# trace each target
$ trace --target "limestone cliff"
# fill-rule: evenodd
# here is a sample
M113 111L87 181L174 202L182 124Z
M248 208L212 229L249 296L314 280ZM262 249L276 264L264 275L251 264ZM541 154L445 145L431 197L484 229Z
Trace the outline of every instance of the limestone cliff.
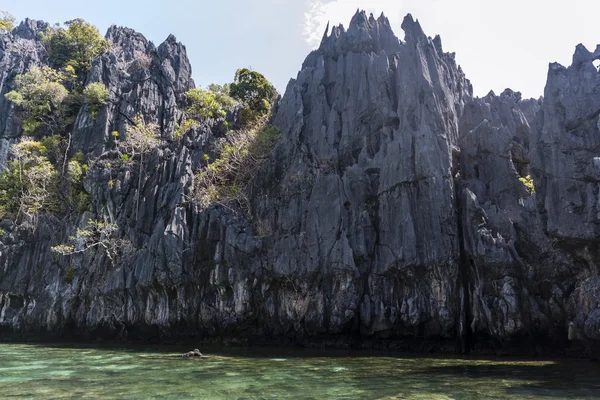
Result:
M572 67L551 66L544 100L525 100L513 90L474 99L470 84L451 53L444 53L440 37L430 38L410 15L403 20L404 40L398 40L384 15L376 19L359 11L346 29L339 25L326 32L319 48L308 55L296 79L291 80L273 118L283 134L266 166L258 172L250 190L251 218L243 219L221 206L202 209L190 199L195 173L205 167L201 156L210 152L218 131L209 119L177 141L171 139L182 116L182 94L194 86L185 48L171 36L158 48L131 29L111 27L107 34L113 48L95 60L86 81L106 83L112 97L95 119L82 107L72 129L73 149L98 158L84 184L92 199L89 210L65 222L50 216L41 219L35 232L10 228L0 244L0 339L96 338L138 340L236 340L246 343L326 344L369 347L383 345L408 350L495 349L560 350L567 346L567 324L574 320L587 349L600 340L600 280L596 263L600 258L596 241L600 146L600 75L591 62L600 55L578 47ZM11 104L2 97L12 87L15 76L48 59L36 35L46 24L27 20L0 41L0 163L6 163L8 147L21 136L19 124ZM91 217L116 223L129 244L114 264L99 252L67 258L54 256L49 250ZM163 144L145 159L142 177L140 165L115 163L113 130L123 131L125 124L139 113L160 126ZM531 194L521 180L532 174L536 191ZM70 267L74 272L72 281L64 277Z

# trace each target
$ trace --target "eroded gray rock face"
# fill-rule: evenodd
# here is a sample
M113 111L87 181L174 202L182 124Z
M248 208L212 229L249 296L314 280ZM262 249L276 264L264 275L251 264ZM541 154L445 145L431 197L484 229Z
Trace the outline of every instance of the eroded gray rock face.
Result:
M359 332L366 337L409 336L453 338L459 313L458 263L459 255L456 227L454 189L451 173L452 150L457 144L459 119L465 102L471 99L471 87L450 54L443 53L439 39L430 40L410 15L404 20L406 42L400 42L394 35L386 17L377 19L358 12L347 31L342 27L334 27L330 35L325 37L319 49L309 55L297 79L290 82L274 122L282 128L283 137L268 168L258 177L255 206L259 221L269 233L268 253L276 273L293 282L300 300L292 299L296 314L285 316L307 321L324 333Z
M39 40L39 33L46 29L48 25L43 22L26 19L10 33L0 37L0 167L3 169L8 157L9 147L21 136L20 124L18 120L12 103L4 98L5 94L14 89L14 78L35 66L39 66L45 63L47 57L46 52Z
M248 221L219 206L202 210L191 200L194 174L206 166L203 155L211 152L217 131L215 121L208 120L178 141L172 135L182 116L181 95L194 86L184 47L171 37L157 47L131 29L111 27L107 36L114 43L110 51L95 60L86 81L106 83L111 93L110 103L95 118L82 106L72 131L72 152L81 151L95 161L84 183L93 203L87 212L74 215L68 223L49 216L42 218L36 232L12 229L0 243L0 339L65 337L134 340L235 340L244 343L286 343L373 346L384 344L403 349L497 349L530 351L565 348L568 322L574 319L582 341L590 348L600 339L600 298L595 240L597 191L595 138L600 132L599 74L591 62L600 55L578 47L572 67L551 66L545 100L526 100L511 90L477 99L453 55L443 52L440 37L430 39L410 15L403 20L404 42L396 38L386 17L377 18L358 12L347 29L337 25L325 33L320 47L307 57L296 79L290 82L273 121L283 134L269 161L257 175L250 192L252 216ZM49 247L62 241L91 218L115 222L128 243L114 263L99 251L68 258L52 255ZM3 93L15 75L46 60L34 33L44 25L28 21L0 42L0 83ZM139 114L160 127L163 144L144 157L144 163L119 163L112 131L125 132L126 123ZM4 138L20 137L13 108L0 98L0 125ZM536 191L531 194L520 180L532 174ZM26 42L28 52L5 51Z
M70 135L72 139L71 154L82 150L93 165L84 183L92 203L88 211L61 222L50 216L41 219L35 232L17 228L6 235L0 248L0 258L3 268L0 273L0 335L21 335L25 338L59 337L66 333L87 337L99 333L107 337L126 336L129 328L140 338L158 337L160 330L164 336L186 335L185 329L169 335L170 326L181 325L189 318L196 331L198 315L189 313L191 297L183 292L186 286L190 292L196 286L190 266L195 260L195 250L190 250L191 243L204 242L204 237L234 228L232 223L203 230L195 226L209 220L220 221L221 216L206 212L199 216L193 207L188 207L193 178L192 165L196 165L212 141L211 120L191 132L178 142L169 141L182 114L178 104L183 93L194 86L185 48L171 36L157 48L138 33L126 28L110 27L107 37L113 42L112 49L94 62L86 82L105 82L111 94L109 103L94 120L85 106L81 108ZM117 223L121 230L120 234L129 242L119 260L114 264L101 252L69 257L58 257L50 252L50 246L64 241L76 226L83 226L91 218ZM165 144L146 156L141 170L139 163L121 163L114 151L115 137L109 133L115 130L124 135L126 121L132 120L138 115L159 126ZM22 42L44 54L35 32L29 34L25 27L46 25L28 21L3 40L6 48L13 48ZM4 86L43 58L30 56L34 59L3 81ZM6 121L16 121L14 112L11 108ZM178 310L177 296L185 296L179 301L187 311Z
M600 159L598 159L600 144L600 75L591 61L600 58L600 46L594 54L587 51L583 45L579 45L573 58L573 64L567 68L555 63L550 65L545 93L545 105L540 116L540 128L533 133L534 161L534 172L539 181L539 196L540 208L546 215L547 230L552 235L559 238L585 241L589 240L594 241L600 232L598 228L600 220L597 213L598 193L598 182L600 182Z
M549 249L553 246L543 233L535 207L534 199L520 179L530 175L529 137L532 129L532 116L542 106L542 101L522 100L520 94L507 90L498 96L492 93L481 99L476 99L467 105L461 123L460 154L457 178L461 195L460 210L464 256L462 261L467 278L465 282L469 303L467 319L470 324L470 331L473 338L490 336L499 341L507 341L513 337L523 342L538 335L552 334L552 323L566 318L564 314L547 315L547 302L552 296L552 284L547 288L543 276L555 267L547 268L537 253L542 253L541 248ZM565 299L561 297L557 301L562 305Z
M572 255L573 261L570 266L577 273L577 278L570 290L574 290L568 309L570 317L575 320L580 333L584 332L583 339L599 340L600 306L597 288L598 284L598 243L600 220L598 212L600 173L600 74L593 62L600 59L600 45L592 54L582 45L578 45L573 58L573 64L567 68L555 63L550 65L543 107L536 121L538 127L532 133L532 171L536 179L537 205L544 229L557 247ZM588 342L589 346L598 348L598 342Z
M124 132L127 124L139 114L147 120L158 124L164 137L171 139L177 123L181 122L182 114L178 104L185 92L195 86L191 76L191 68L184 46L176 41L172 35L157 48L140 34L128 28L119 28L112 25L106 36L114 44L110 50L94 61L87 83L101 82L106 85L110 93L109 106L104 108L99 116L95 120L86 108L81 109L76 121L73 133L75 149L98 156L108 149L113 148L117 139L112 136L112 131Z

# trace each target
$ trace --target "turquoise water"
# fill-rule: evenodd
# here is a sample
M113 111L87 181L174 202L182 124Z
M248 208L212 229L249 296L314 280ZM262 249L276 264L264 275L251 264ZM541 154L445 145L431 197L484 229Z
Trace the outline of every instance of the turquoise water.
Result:
M0 344L0 398L61 399L81 398L98 399L508 399L587 399L600 398L600 365L586 361L568 360L549 361L527 360L411 357L404 355L380 353L307 352L299 350L234 349L203 351L211 356L206 359L182 359L176 355L188 348L140 349L48 346L13 344Z

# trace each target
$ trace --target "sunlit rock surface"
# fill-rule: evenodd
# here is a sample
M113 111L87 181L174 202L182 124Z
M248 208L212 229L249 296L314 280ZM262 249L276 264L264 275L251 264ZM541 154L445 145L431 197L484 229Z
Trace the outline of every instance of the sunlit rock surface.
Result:
M562 351L567 345L567 325L575 320L581 352L595 349L600 338L600 280L597 267L598 196L600 177L600 75L592 62L600 57L579 45L571 68L551 64L544 100L525 99L510 89L478 99L452 53L444 53L440 37L429 38L410 14L403 22L404 40L396 38L387 18L357 13L348 27L327 28L320 47L308 55L296 79L291 80L273 118L283 136L263 169L257 173L250 195L252 217L246 220L217 205L203 210L191 200L194 176L206 164L201 160L221 133L210 119L178 141L172 140L176 124L181 122L183 93L194 86L184 46L171 36L158 47L130 29L111 27L107 36L113 43L111 50L95 60L86 82L104 82L112 95L95 120L84 106L79 112L72 133L73 150L98 159L84 182L93 202L89 210L66 221L49 216L41 219L35 232L10 228L0 244L0 339L27 339L212 340L242 343L329 344L339 346L386 346L408 350L447 350ZM50 249L91 218L117 222L121 236L131 242L114 264L100 252L65 258L51 254ZM36 33L47 25L29 20L0 40L0 87L2 95L12 89L14 76L47 61ZM144 166L116 163L114 130L121 131L138 114L160 126L164 143L144 159ZM0 164L6 163L9 145L21 136L13 106L2 97L0 101ZM533 176L534 193L522 182ZM69 268L75 272L71 283L65 277Z

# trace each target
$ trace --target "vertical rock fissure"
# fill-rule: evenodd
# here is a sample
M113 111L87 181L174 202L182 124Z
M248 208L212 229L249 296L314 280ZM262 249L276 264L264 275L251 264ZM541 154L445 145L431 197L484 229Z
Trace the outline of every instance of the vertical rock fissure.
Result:
M469 285L471 279L470 266L469 260L465 249L464 240L462 203L460 195L462 187L460 176L453 176L455 209L457 233L459 249L459 271L457 281L457 289L459 301L458 307L456 328L457 334L457 352L464 354L468 354L470 350L472 341L471 323L472 317L470 312L471 304ZM456 159L457 166L456 170L460 170L460 165Z

